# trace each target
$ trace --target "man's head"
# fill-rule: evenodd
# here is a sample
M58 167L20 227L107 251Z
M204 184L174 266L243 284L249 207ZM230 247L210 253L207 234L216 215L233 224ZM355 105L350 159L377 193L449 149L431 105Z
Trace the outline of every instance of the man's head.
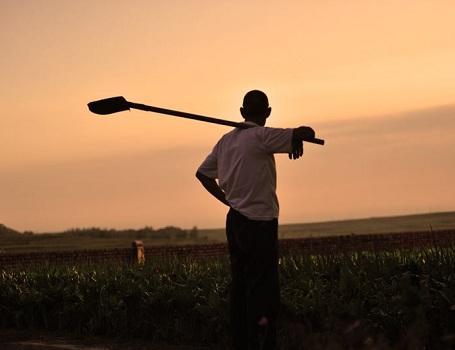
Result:
M246 121L250 121L254 122L259 125L264 126L267 118L268 118L271 112L271 107L269 107L268 99L265 93L261 91L257 90L252 90L247 93L244 97L243 101L243 105L240 109L241 114Z

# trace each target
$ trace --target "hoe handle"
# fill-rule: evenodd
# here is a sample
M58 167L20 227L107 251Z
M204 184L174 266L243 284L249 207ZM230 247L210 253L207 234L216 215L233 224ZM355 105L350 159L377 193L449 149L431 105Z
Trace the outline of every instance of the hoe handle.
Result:
M238 127L242 128L241 123L210 117L195 114L173 110L157 107L141 104L130 102L128 102L130 108L137 109L145 111L158 113L180 117L190 119L202 121L229 126Z
M151 112L169 115L190 119L229 126L245 129L252 127L254 127L247 124L215 118L201 115L184 112L162 108L131 102L127 101L130 108ZM321 139L315 138L313 139L308 139L304 141L321 145L324 145L325 141Z

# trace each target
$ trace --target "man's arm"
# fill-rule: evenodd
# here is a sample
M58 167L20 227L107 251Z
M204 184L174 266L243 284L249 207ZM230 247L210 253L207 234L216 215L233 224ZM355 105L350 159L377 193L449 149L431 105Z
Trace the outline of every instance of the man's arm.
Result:
M289 159L296 159L300 158L303 154L303 141L315 138L315 134L314 130L310 127L302 126L303 127L295 128L293 131L292 142L292 152L287 155L289 155Z
M204 175L201 172L197 171L196 174L197 179L201 182L205 189L217 199L224 204L228 206L230 206L225 197L225 194L219 186L215 179L208 177Z

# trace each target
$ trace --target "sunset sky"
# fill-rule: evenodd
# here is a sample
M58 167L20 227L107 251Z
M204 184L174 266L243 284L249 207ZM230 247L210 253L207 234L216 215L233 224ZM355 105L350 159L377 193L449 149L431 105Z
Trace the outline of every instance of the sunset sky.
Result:
M291 162L286 155L277 155L278 191L281 207L280 223L289 223L455 210L455 1L366 1L88 1L0 0L0 222L17 230L54 231L77 227L139 228L144 226L223 227L226 209L203 190L193 173L227 127L137 111L124 112L111 117L96 116L87 110L87 102L121 94L131 101L240 121L239 109L244 93L258 88L268 94L273 111L267 125L281 127L313 126L320 138L326 139L326 146L305 145L305 157Z

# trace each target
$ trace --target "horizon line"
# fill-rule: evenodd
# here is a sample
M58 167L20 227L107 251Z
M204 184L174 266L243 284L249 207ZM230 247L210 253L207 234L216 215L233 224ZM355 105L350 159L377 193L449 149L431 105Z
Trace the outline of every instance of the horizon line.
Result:
M337 223L349 221L356 221L376 219L382 219L403 217L418 216L445 214L455 213L455 209L444 211L436 211L402 214L373 216L363 217L344 218L321 221L301 222L291 222L279 223L279 226L306 225L329 223ZM42 232L37 232L30 230L18 231L12 227L5 225L7 224L0 223L4 227L15 231L21 234L27 232L31 232L38 235L43 234L58 234L77 229L81 230L88 229L115 230L115 231L138 230L148 227L157 230L169 227L175 227L184 230L189 230L195 227L200 231L219 230L224 230L224 227L201 228L196 225L190 228L184 228L170 224L171 225L165 225L156 229L153 228L153 225L147 225L136 228L117 228L96 226L78 227L73 227L61 230L62 231Z

